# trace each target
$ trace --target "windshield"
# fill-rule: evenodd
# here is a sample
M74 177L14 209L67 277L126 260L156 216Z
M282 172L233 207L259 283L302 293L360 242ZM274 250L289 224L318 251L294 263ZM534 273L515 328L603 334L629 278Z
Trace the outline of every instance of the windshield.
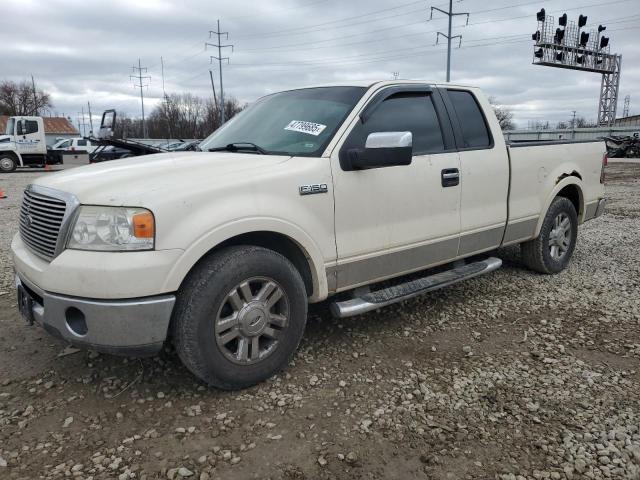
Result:
M199 147L203 152L212 149L222 149L231 144L252 144L259 147L268 153L307 156L320 156L335 132L367 89L360 87L321 87L288 91L270 95L262 98L242 112L203 141Z
M6 128L5 134L10 135L14 135L15 118L9 118L7 123Z

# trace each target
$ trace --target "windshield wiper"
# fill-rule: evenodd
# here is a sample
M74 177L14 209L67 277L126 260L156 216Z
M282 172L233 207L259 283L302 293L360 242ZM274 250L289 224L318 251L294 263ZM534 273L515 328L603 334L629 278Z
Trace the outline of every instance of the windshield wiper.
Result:
M208 149L209 152L223 151L227 151L234 152L245 150L252 151L262 154L267 154L271 152L269 152L258 145L254 143L250 142L234 142L227 145L223 147L216 147Z

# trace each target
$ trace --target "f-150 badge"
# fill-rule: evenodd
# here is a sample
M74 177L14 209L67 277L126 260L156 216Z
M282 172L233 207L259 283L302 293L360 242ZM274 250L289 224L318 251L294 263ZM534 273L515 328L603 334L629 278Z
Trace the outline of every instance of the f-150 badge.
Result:
M328 193L328 186L325 182L320 184L315 184L303 185L299 186L299 191L300 195L307 195L321 193Z

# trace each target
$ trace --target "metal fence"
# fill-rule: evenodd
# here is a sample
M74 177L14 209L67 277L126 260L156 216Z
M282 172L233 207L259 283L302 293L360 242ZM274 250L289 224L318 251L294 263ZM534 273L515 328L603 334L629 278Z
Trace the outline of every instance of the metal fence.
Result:
M619 126L612 126L610 127L564 129L521 130L509 130L503 132L505 138L508 142L513 141L561 140L594 140L606 136L618 135L623 136L632 135L635 133L640 133L640 126L623 127Z

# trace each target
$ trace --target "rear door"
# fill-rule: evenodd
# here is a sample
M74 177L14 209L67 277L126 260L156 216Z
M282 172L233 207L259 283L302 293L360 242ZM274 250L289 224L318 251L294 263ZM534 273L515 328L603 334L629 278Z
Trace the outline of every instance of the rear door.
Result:
M507 209L509 181L509 163L505 145L499 125L494 115L486 115L482 112L492 108L488 101L474 89L455 88L451 87L442 90L447 109L451 117L460 158L460 181L461 189L460 218L461 230L459 254L461 256L493 249L501 244L507 219ZM501 132L494 136L491 132Z
M363 148L368 134L376 132L411 131L413 136L413 157L411 165L351 171L341 169L338 148L332 153L332 168L334 180L336 240L338 258L337 273L334 280L339 290L425 268L430 265L452 259L457 253L459 236L460 188L455 181L448 180L445 187L442 176L445 171L457 172L459 163L448 118L440 95L426 86L421 90L414 86L404 89L394 86L382 90L372 97L368 104L379 103L364 124L358 116L353 122L340 151L352 148Z

